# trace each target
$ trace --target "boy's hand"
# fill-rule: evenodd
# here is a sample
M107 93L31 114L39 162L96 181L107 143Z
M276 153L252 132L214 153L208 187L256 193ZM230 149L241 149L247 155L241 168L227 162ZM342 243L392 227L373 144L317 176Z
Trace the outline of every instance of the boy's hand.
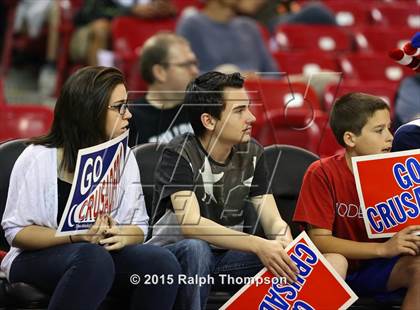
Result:
M380 245L380 256L383 257L390 258L399 255L409 255L414 256L419 255L420 251L420 236L412 234L416 231L420 231L420 225L413 225L405 228L396 234L390 239Z
M255 253L259 258L264 265L271 272L277 277L285 277L289 283L293 283L297 280L296 276L299 272L297 267L287 254L283 248L280 242L275 240L267 240L261 238L258 243L256 249Z

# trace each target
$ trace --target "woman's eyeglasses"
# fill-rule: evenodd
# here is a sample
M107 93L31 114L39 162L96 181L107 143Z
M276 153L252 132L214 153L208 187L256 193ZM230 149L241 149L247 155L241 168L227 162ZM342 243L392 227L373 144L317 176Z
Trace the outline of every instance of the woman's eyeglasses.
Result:
M119 114L123 116L126 112L128 108L127 100L122 100L124 101L119 101L115 102L111 105L108 106L109 109L117 110L119 113Z

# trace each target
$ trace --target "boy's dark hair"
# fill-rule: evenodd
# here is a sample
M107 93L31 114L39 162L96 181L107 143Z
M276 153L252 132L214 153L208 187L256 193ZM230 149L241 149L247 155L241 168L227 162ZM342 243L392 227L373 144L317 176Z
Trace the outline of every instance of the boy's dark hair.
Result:
M198 137L202 137L206 130L201 121L201 116L203 113L207 113L219 120L220 116L225 107L224 96L223 92L225 87L242 88L245 80L243 78L238 72L232 74L228 74L212 71L201 75L189 83L186 89L186 94L184 100L188 113L190 122L196 136Z
M356 135L360 135L363 127L364 127L368 120L376 111L386 109L389 111L389 107L386 102L379 97L363 93L349 93L339 98L333 106L330 118L330 126L339 144L346 147L343 137L346 131L352 132Z
M177 44L185 44L189 45L188 41L184 38L173 33L169 32L160 32L147 40L144 44L141 50L140 55L139 68L140 66L140 73L143 79L149 84L153 84L155 81L155 77L153 73L153 65L159 64L163 66L167 66L168 57L169 49L172 45Z
M106 136L106 116L111 95L117 85L125 83L123 75L118 69L110 67L101 67L85 67L77 71L69 77L62 88L54 109L54 119L51 127L49 133L43 136L30 139L30 143L48 147L63 148L63 160L61 168L65 169L70 172L74 172L76 163L77 155L79 149L89 147L106 141L110 138Z

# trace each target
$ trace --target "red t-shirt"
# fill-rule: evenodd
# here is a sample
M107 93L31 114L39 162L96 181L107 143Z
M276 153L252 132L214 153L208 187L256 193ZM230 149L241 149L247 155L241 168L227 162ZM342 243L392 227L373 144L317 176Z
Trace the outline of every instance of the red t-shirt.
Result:
M354 177L347 165L344 153L319 160L313 163L308 169L305 175L294 215L294 221L313 225L319 228L327 229L332 231L333 236L344 239L362 242L367 242L371 241L368 237L364 223L356 188ZM357 268L353 260L351 269Z

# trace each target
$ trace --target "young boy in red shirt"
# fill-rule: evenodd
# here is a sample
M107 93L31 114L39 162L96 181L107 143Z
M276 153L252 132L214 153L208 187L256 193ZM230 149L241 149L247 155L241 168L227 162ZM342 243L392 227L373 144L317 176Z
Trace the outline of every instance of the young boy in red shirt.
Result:
M346 281L359 296L385 297L400 289L407 289L401 309L420 309L420 237L413 234L420 226L412 226L405 228L388 240L380 242L369 239L364 225L352 169L351 157L390 152L393 138L389 129L391 124L389 106L378 97L360 93L351 93L341 97L335 104L331 113L330 125L338 142L346 149L345 153L322 159L313 163L305 174L293 221L304 223L312 240L322 253L338 253L349 259L349 269Z

